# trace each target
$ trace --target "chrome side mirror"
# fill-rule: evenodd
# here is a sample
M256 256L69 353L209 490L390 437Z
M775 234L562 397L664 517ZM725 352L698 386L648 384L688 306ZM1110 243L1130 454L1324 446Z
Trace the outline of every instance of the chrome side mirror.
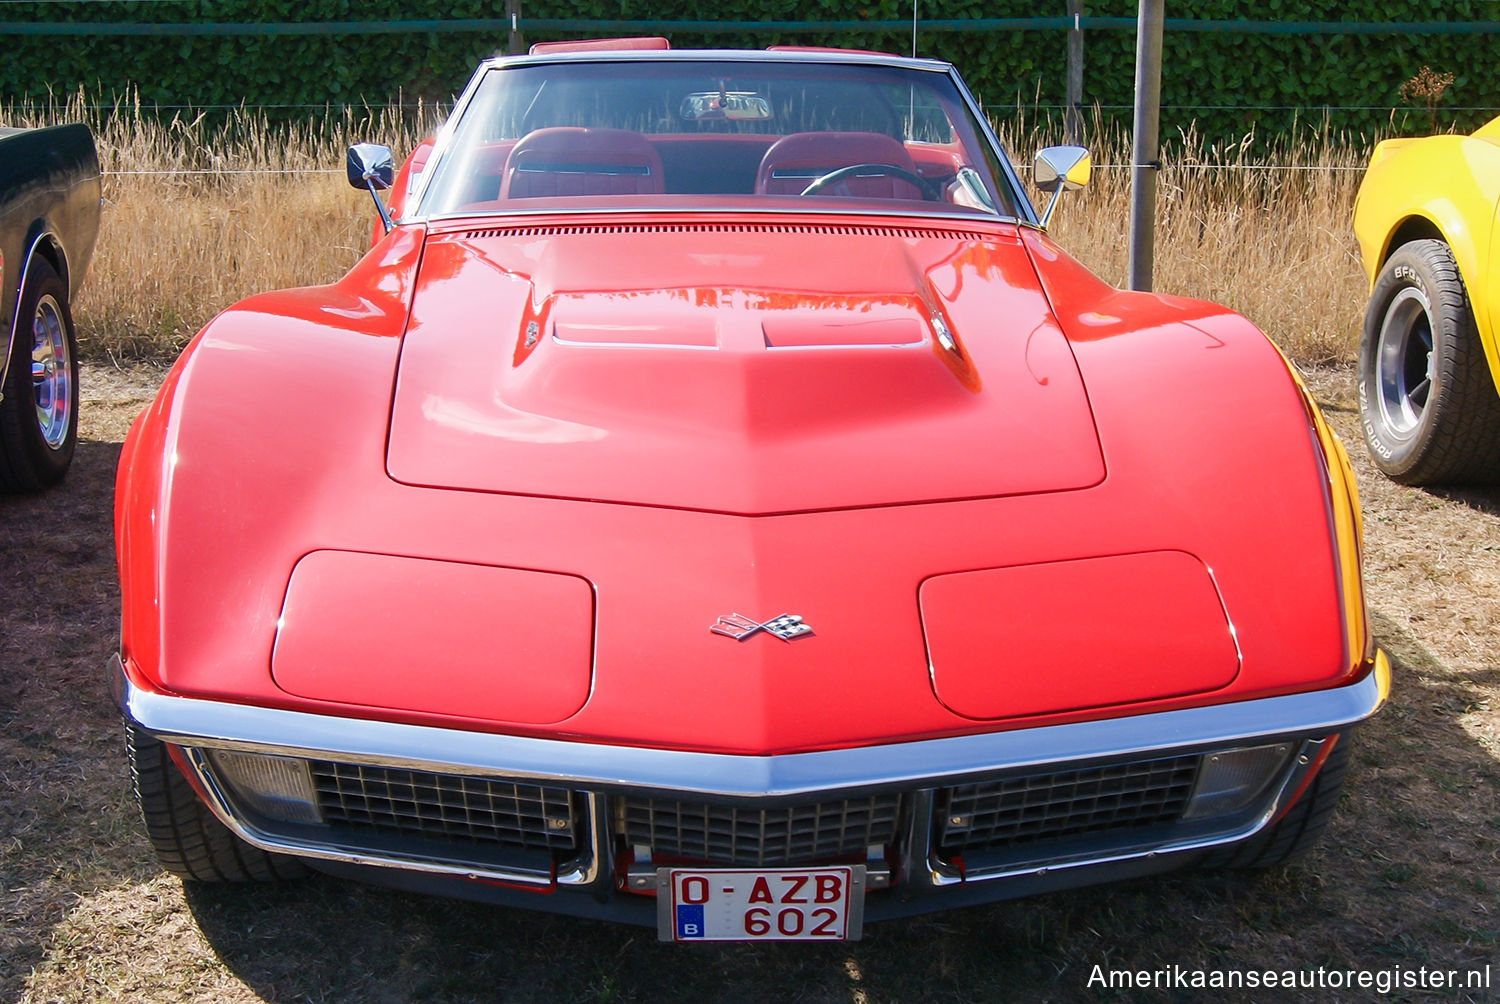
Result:
M363 189L369 186L379 190L388 190L394 182L395 169L393 153L387 146L368 143L352 144L348 149L346 169L349 182L354 188Z
M1052 193L1052 197L1041 217L1041 226L1047 226L1063 191L1079 190L1087 185L1091 176L1091 157L1086 148L1075 146L1055 146L1042 149L1037 155L1034 164L1033 182L1040 191Z
M386 232L392 228L393 221L377 193L391 188L394 182L395 168L393 153L388 147L376 144L362 143L352 145L348 148L346 166L347 179L352 187L359 189L367 189L374 200Z

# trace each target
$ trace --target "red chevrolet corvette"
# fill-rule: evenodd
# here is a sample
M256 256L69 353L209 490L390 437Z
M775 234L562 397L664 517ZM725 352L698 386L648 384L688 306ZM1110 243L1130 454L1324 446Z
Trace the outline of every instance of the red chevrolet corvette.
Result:
M1390 673L1365 621L1356 492L1344 452L1282 356L1248 321L1215 304L1111 289L1053 244L974 99L946 63L831 50L678 51L643 40L557 47L482 64L441 131L397 172L383 147L352 148L351 180L392 194L374 248L337 284L263 294L229 308L195 339L131 431L120 461L116 516L124 633L113 672L147 831L164 868L195 881L288 878L305 867L414 889L643 924L674 940L858 938L863 922L1190 866L1275 864L1307 848L1329 818L1348 756L1347 732L1383 703ZM1049 192L1079 185L1089 170L1081 149L1041 154L1036 179Z

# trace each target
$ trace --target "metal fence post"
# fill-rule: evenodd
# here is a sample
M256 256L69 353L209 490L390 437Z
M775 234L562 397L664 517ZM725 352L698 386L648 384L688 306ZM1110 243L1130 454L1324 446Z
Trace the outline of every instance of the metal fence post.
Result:
M1129 289L1151 291L1154 250L1154 232L1157 173L1159 169L1159 122L1164 0L1139 0L1132 163L1131 170L1131 205L1129 263Z
M1067 12L1072 24L1068 34L1067 55L1065 129L1065 142L1072 145L1081 145L1081 122L1080 107L1082 99L1084 40L1081 24L1081 17L1084 13L1083 0L1067 0Z
M512 55L523 54L526 50L524 39L519 27L521 8L520 0L506 0L506 18L509 24L508 53Z

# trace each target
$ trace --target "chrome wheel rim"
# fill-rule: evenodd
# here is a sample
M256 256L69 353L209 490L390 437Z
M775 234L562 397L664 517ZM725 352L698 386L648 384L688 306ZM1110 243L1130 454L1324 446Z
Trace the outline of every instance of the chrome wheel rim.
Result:
M68 437L72 419L73 376L68 343L60 307L54 296L47 294L42 297L36 306L32 323L31 372L38 428L43 440L51 450L60 450Z
M1387 308L1382 325L1376 360L1380 416L1385 427L1399 437L1408 438L1421 422L1429 400L1433 375L1433 339L1429 301L1425 293L1413 286L1399 291Z

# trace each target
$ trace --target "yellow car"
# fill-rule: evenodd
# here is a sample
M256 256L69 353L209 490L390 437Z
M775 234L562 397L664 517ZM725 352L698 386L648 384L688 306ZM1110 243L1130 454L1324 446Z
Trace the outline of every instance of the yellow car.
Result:
M1500 197L1500 118L1496 118L1472 134L1386 140L1376 147L1356 201L1353 222L1371 291L1359 349L1358 390L1366 443L1377 466L1394 480L1408 484L1487 483L1500 480L1500 346L1500 283L1496 276L1500 237L1495 218Z

